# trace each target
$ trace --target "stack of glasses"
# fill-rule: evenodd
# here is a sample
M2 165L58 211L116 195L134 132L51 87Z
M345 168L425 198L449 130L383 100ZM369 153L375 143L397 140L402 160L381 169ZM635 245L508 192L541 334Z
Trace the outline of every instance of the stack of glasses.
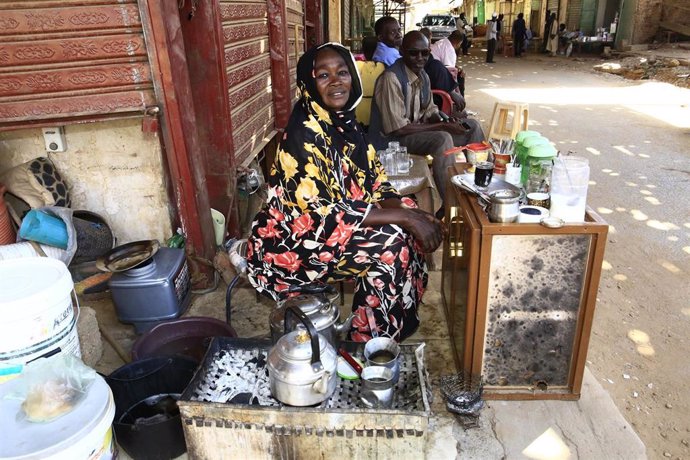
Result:
M388 176L401 175L408 175L410 170L410 160L409 155L405 146L400 146L399 142L393 141L388 143L388 148L377 152L380 161Z

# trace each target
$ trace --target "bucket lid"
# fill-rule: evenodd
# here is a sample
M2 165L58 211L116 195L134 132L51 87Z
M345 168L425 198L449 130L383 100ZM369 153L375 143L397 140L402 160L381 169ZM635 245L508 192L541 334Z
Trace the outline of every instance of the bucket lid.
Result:
M557 156L557 150L552 145L548 144L541 144L533 146L528 149L527 156L533 158L551 158Z
M523 147L528 148L538 145L543 145L547 144L550 145L550 144L547 138L540 136L534 136L525 139L522 144Z
M540 133L536 131L528 130L524 130L526 131L521 131L516 134L516 142L519 143L523 143L527 138L534 137L542 137Z
M52 258L33 257L0 261L0 310L4 321L22 318L43 310L68 295L73 288L73 283L70 273L63 262Z
M5 414L0 419L0 431L5 439L13 441L0 443L0 458L7 459L20 459L24 460L45 458L63 452L93 432L93 436L103 436L105 430L94 432L102 423L111 424L115 411L114 402L111 391L102 377L97 375L87 394L75 407L72 411L50 422L44 423L33 423L26 420L17 421L16 414L20 411L21 401L17 399L7 399L1 396L12 390L12 381L0 386L0 413ZM98 445L98 438L94 438L94 445Z
M473 151L480 151L487 150L491 148L489 144L479 142L477 143L473 143L466 145L466 149Z

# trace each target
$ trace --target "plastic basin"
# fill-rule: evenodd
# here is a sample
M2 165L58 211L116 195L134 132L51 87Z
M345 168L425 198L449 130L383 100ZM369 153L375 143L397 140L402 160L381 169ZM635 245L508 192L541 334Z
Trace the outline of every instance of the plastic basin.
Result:
M132 357L134 361L145 358L156 356L183 356L200 363L202 360L211 337L237 337L235 330L228 324L213 318L203 317L188 317L180 319L165 322L157 325L140 337L135 343L132 350Z

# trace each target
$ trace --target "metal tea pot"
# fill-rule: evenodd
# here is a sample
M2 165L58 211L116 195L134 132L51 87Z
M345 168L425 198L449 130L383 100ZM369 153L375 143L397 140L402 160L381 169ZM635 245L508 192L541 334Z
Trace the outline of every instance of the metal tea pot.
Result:
M307 330L301 329L289 332L286 327L285 333L269 351L267 363L271 393L278 400L285 404L293 406L309 406L321 403L332 395L335 390L337 382L337 355L334 347L320 334L316 330L305 314L296 307L288 307L285 312L286 319L290 319L293 314Z
M292 331L296 325L291 324L285 329L284 320L286 310L291 307L298 307L309 319L316 329L337 350L340 341L350 329L355 314L351 314L343 323L338 323L340 313L337 303L339 296L338 292L332 286L324 284L323 285L297 286L290 288L294 292L302 292L302 294L288 299L279 304L278 308L272 312L269 318L272 342L275 344L285 331Z
M488 216L490 221L496 223L508 223L517 221L519 214L519 201L522 195L519 191L508 189L500 189L488 192L488 199L485 194L482 198L488 202Z

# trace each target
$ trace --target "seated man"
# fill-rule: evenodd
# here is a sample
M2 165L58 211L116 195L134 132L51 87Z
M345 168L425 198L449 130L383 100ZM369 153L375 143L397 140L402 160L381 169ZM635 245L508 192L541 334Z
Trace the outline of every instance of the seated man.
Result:
M457 51L461 46L464 36L463 31L455 30L447 37L437 41L430 46L431 54L445 66L450 67L455 67L457 59Z
M375 51L372 57L373 61L382 63L387 67L391 65L401 57L398 50L402 41L402 35L400 26L397 20L390 16L385 16L378 19L375 24L375 32L378 39L378 43Z
M418 31L411 31L403 37L402 49L403 57L385 70L376 83L369 130L369 140L378 148L385 148L388 141L395 140L407 147L410 153L419 154L430 154L433 158L433 176L442 199L445 199L446 169L455 163L455 156L445 154L455 147L483 141L484 135L477 120L467 119L463 120L464 126L454 119L444 120L432 98L429 77L423 69L430 54L428 39Z
M453 113L446 114L458 117L467 117L466 113L463 113L466 105L464 98L459 89L459 84L453 77L448 68L441 63L434 55L432 50L424 69L429 77L432 90L436 89L444 91L449 94L455 106ZM430 42L431 36L431 31L427 28L423 28L419 30Z

